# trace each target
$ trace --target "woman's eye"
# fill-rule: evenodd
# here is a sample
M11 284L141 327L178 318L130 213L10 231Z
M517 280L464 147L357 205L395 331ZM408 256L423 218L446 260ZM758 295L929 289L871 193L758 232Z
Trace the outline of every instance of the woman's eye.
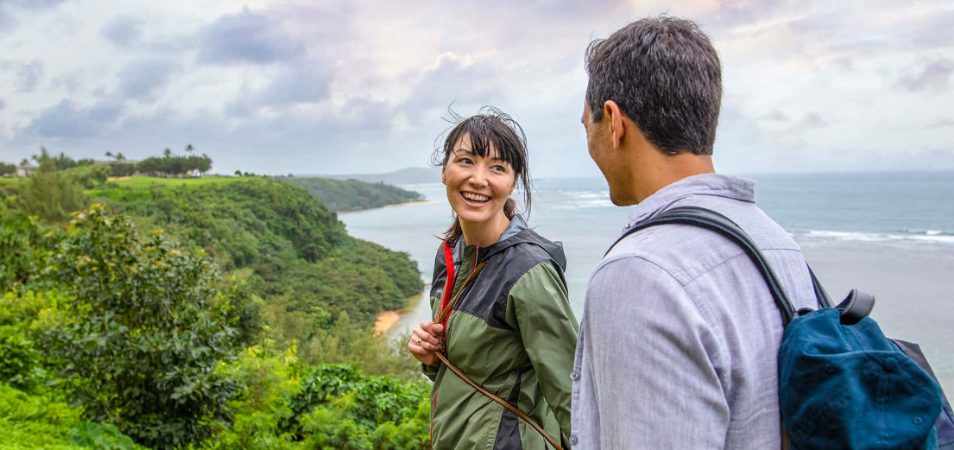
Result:
M506 173L507 171L506 167L505 167L501 165L495 165L491 168L494 170L502 173Z
M459 163L468 164L472 164L473 162L470 158L462 157L457 160Z

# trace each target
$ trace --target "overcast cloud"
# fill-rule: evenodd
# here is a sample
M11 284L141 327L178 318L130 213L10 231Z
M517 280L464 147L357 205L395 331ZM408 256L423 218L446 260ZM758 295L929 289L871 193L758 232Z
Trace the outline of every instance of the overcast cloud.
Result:
M149 2L110 0L0 0L0 161L17 162L43 147L77 157L103 158L105 151L122 152L132 160L158 154L167 146L179 152L188 144L213 157L215 172L251 171L258 173L367 173L426 166L450 105L461 115L472 114L482 105L495 105L512 114L528 132L534 177L598 175L588 157L579 120L586 81L582 57L587 44L642 16L664 13L695 19L712 38L723 62L724 98L715 152L718 170L733 173L796 171L954 168L954 128L952 118L954 59L954 3L947 1L907 3L872 1L865 2L705 0L701 1L490 1L471 4L425 0L394 2L361 0Z

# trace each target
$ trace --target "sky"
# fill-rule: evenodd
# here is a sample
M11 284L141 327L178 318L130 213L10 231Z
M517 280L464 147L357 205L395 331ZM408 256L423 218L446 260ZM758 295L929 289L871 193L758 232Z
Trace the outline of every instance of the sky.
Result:
M723 64L724 95L714 155L717 170L728 173L954 169L954 1L789 1L701 0L680 2L596 0L578 1L547 0L459 2L431 0L383 1L258 1L0 0L0 161L17 163L45 146L50 152L101 159L107 150L136 160L161 154L166 147L180 154L188 143L214 160L213 173L245 171L263 174L322 174L377 173L427 165L447 123L449 107L465 117L490 104L509 112L527 131L533 177L599 176L589 158L580 119L587 78L582 57L587 44L639 18L664 14L692 19L710 36Z

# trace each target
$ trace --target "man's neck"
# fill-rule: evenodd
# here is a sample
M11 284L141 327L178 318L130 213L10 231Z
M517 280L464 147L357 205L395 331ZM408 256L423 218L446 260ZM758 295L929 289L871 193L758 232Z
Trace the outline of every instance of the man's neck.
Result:
M646 198L667 186L686 178L697 175L716 172L710 155L697 155L686 152L675 155L667 155L656 150L655 154L643 159L645 164L634 166L634 170L638 172L633 174L634 189L638 202L642 202Z

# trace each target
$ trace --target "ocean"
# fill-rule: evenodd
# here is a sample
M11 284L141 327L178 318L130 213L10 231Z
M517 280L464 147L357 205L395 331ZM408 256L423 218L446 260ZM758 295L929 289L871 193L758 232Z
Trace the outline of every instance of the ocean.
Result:
M854 288L874 294L878 300L872 316L889 336L919 343L947 391L954 392L954 172L863 172L831 174L769 174L741 175L755 181L757 203L792 235L835 302ZM534 180L533 205L528 221L542 236L563 243L568 262L566 273L571 304L578 317L581 312L587 280L609 244L616 238L627 221L631 208L614 207L610 201L605 181L600 178L555 178ZM443 185L435 183L401 186L422 193L427 201L339 215L351 235L408 253L418 264L425 281L429 283L439 236L449 225L451 216ZM422 300L391 331L392 336L401 336L423 320L430 320L430 305Z

